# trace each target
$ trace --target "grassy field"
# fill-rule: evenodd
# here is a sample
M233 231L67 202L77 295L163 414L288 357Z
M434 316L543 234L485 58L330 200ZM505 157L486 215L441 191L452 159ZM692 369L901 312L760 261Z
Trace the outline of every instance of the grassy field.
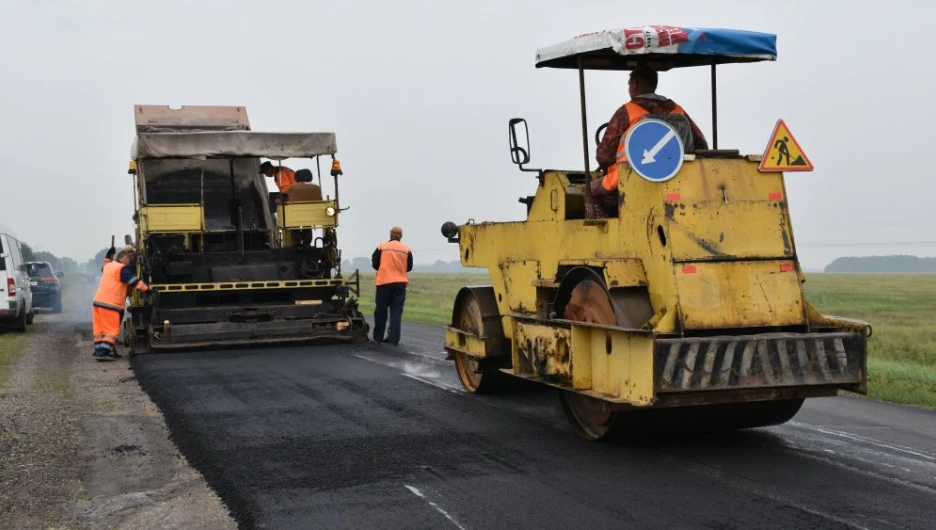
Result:
M442 274L422 273L410 274L410 285L407 291L407 297L404 309L404 320L435 324L446 324L450 322L453 303L458 290L463 286L480 285L490 284L489 275L485 272L478 274ZM374 308L374 274L362 274L362 288L361 309L366 314L373 314Z
M824 313L861 319L870 322L873 328L873 335L869 340L869 395L875 398L936 408L936 323L931 320L936 314L936 275L807 274L806 291L807 299Z
M28 335L14 331L4 330L0 332L0 388L6 386L10 375L11 365L13 358L22 351L26 344L28 339Z
M873 398L936 408L936 323L929 320L936 315L936 275L808 274L805 286L807 297L822 313L866 320L872 324L874 333L869 342L869 395ZM456 293L461 286L485 284L489 282L487 273L469 274L437 274L412 274L403 316L406 320L438 324L448 323ZM373 274L363 275L361 309L368 314L373 314Z

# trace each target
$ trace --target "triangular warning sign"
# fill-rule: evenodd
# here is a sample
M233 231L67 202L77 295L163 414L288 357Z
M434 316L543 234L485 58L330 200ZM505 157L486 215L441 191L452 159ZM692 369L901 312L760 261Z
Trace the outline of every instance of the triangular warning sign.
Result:
M800 147L781 118L777 123L760 163L759 171L766 172L812 171L814 167Z

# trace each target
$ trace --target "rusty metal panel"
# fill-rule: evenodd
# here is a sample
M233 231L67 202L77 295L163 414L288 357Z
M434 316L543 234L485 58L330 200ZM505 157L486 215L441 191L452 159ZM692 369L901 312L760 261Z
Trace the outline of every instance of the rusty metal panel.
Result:
M503 275L508 305L511 312L522 313L536 313L536 297L535 280L540 279L540 262L535 260L509 260L501 263L500 268Z
M596 325L572 324L572 385L575 390L588 391L589 395L618 402L625 401L636 406L644 406L652 404L655 398L654 389L654 373L653 338L648 334L638 333Z
M669 221L667 237L674 261L714 259L780 257L792 258L794 254L789 224L784 212L766 200L759 202L740 202L728 205L720 204L713 206L705 203L687 204L666 204L666 215Z
M444 350L451 352L460 352L477 357L485 357L492 353L494 353L490 341L487 337L479 336L452 327L444 326L445 336Z
M801 325L805 323L806 317L803 300L802 287L792 261L741 261L682 264L674 264L681 320L685 329L726 329L747 327Z
M566 328L522 322L517 322L513 340L515 349L532 367L535 374L539 376L554 376L566 379L571 378L570 348L570 340L571 332Z
M181 129L192 128L209 130L214 129L238 129L249 130L249 123L245 106L181 106L177 110L165 105L134 105L135 122L138 130L149 127Z
M674 261L740 258L793 258L795 253L783 182L779 175L765 175L757 171L757 165L740 159L736 160L702 160L685 163L679 176L661 192L664 205L667 243Z
M833 385L861 392L866 382L866 338L862 332L837 332L833 333L790 333L674 339L657 339L654 348L654 369L657 392L677 392L813 385Z

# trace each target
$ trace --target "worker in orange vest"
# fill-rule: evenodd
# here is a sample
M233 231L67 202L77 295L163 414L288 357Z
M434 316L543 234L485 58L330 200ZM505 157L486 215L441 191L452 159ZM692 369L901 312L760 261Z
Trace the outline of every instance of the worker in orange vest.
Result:
M273 177L279 192L285 195L290 187L296 182L295 172L290 168L283 166L274 166L271 162L267 161L260 166L260 173L268 177Z
M591 195L598 198L612 196L618 191L618 164L627 160L624 141L626 134L633 125L648 115L674 114L684 116L690 130L692 143L690 149L708 150L707 141L699 128L680 106L673 101L656 93L658 78L657 72L642 65L632 71L629 80L629 93L631 100L619 108L612 117L601 141L596 150L596 157L600 168L606 171L605 177L590 182Z
M413 256L409 247L401 242L402 236L402 229L398 227L393 227L390 232L390 240L379 244L372 255L372 266L377 271L376 278L376 307L374 317L374 341L380 343L389 343L395 345L399 343L401 332L401 323L408 281L407 273L413 269ZM388 308L390 313L389 334L385 339L384 334L386 325Z
M134 274L128 266L133 258L134 251L133 247L127 246L116 253L116 260L105 259L102 275L93 303L92 323L94 346L93 357L99 361L110 361L122 357L115 351L129 288L135 288L145 292L149 290L148 286Z

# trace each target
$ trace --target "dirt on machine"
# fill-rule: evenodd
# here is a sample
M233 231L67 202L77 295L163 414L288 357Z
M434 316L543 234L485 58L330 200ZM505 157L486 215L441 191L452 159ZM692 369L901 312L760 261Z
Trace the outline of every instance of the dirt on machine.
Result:
M776 35L746 31L658 26L646 26L590 33L536 51L536 67L571 69L579 74L584 170L531 169L527 122L518 118L508 122L511 160L536 177L535 194L519 199L527 208L524 222L444 223L441 233L458 246L462 265L488 269L493 285L463 288L456 297L450 326L446 327L445 347L464 387L473 394L506 389L519 378L557 387L565 414L584 437L591 439L674 431L712 431L781 424L794 416L806 398L834 396L844 391L866 394L868 322L820 314L804 297L805 278L797 257L784 177L786 172L813 169L787 135L775 141L765 126L763 141L769 146L762 155L717 147L716 65L776 60ZM668 116L648 116L636 121L619 141L618 190L609 196L594 197L589 183L606 175L589 169L589 132L585 109L585 72L594 70L630 71L642 64L661 72L681 67L703 67L711 70L712 122L711 149L695 149L686 123Z
M207 106L180 107L137 105L134 109L136 131L129 171L133 179L136 234L126 239L137 247L136 272L152 289L146 293L133 292L123 334L132 355L151 352L295 343L324 340L365 341L369 327L358 309L359 273L342 271L338 238L340 162L336 158L336 134L328 132L291 133L251 131L245 107ZM270 192L261 170L261 159L295 170L295 182L286 193ZM333 194L324 194L320 158L324 157L333 185Z

